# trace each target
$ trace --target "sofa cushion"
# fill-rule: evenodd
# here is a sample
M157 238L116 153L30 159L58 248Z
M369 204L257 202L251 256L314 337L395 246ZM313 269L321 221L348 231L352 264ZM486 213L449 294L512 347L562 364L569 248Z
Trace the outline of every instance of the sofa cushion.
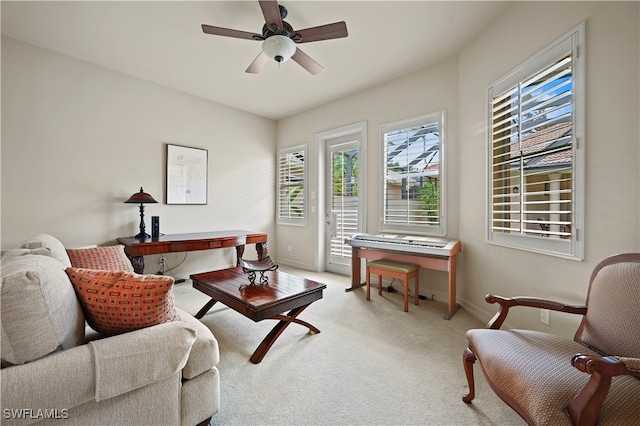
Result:
M1 351L2 365L19 364L35 360L60 349L66 349L82 344L84 340L84 316L64 267L59 261L49 256L33 254L25 250L12 250L2 257L1 266L2 276L1 299ZM32 251L38 253L43 248L37 248Z
M72 283L84 312L88 323L93 329L106 336L110 336L176 320L178 318L175 310L173 288L174 279L170 277L157 275L142 275L120 271L104 271L69 267L66 271Z
M47 234L40 234L30 238L19 245L20 248L33 249L43 248L47 249L51 252L53 257L62 263L64 267L70 267L71 263L65 249L64 245L59 240L52 236Z
M111 246L97 247L74 249L67 249L66 251L69 257L70 261L72 267L77 268L104 270L109 270L113 271L118 270L133 273L134 271L131 263L124 252L124 245L115 245Z

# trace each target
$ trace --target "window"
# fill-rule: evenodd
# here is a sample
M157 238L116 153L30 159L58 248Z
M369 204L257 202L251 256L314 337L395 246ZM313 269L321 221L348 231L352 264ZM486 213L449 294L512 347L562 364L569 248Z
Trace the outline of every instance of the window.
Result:
M279 150L277 155L278 159L278 224L293 224L306 225L306 195L305 191L306 173L305 161L306 151L306 146L300 146L294 148Z
M583 229L584 141L583 135L584 93L584 60L583 56L584 24L583 24L497 82L489 88L488 176L489 192L488 238L491 243L582 260L584 250L583 237L579 232Z
M381 125L382 153L382 216L381 230L412 234L445 235L444 194L444 111L395 123Z

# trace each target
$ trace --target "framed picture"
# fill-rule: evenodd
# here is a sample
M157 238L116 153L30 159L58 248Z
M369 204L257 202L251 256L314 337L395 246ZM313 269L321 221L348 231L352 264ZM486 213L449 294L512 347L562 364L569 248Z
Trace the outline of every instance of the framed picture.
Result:
M208 151L204 149L186 147L182 146L167 144L166 204L192 204L203 205L207 204L208 184Z

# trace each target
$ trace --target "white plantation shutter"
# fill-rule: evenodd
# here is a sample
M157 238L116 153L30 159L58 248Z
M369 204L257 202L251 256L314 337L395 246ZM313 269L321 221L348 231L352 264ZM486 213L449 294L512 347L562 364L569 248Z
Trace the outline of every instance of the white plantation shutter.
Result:
M577 258L582 256L582 244L578 242L577 231L581 227L583 172L583 155L576 142L583 129L583 79L584 60L577 53L582 35L579 28L496 83L489 90L489 224L489 241L510 246Z
M443 210L444 202L443 178L444 126L444 112L438 112L430 115L395 123L381 125L382 150L382 209L383 213L381 230L419 234L445 235Z
M330 255L337 259L350 259L352 251L351 246L345 243L345 239L353 237L360 230L359 219L360 214L359 191L359 141L357 141L331 147L331 201L330 210L332 217L331 221L333 228L332 236L330 240Z
M292 148L278 151L278 223L283 224L298 224L302 225L306 224L306 171L305 160L306 146Z

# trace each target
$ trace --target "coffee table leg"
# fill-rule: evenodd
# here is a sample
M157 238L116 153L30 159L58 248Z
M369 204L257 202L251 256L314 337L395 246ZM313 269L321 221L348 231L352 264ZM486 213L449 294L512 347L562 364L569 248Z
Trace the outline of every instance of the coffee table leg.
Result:
M280 320L261 343L251 357L250 361L255 364L260 363L273 344L287 327L292 323L296 323L308 327L313 334L320 333L320 330L306 322L296 318L302 311L311 304L308 304L291 310L287 315L277 315L268 319L275 319Z
M196 319L201 319L211 308L217 301L218 300L212 299L203 306L198 312L195 316Z

